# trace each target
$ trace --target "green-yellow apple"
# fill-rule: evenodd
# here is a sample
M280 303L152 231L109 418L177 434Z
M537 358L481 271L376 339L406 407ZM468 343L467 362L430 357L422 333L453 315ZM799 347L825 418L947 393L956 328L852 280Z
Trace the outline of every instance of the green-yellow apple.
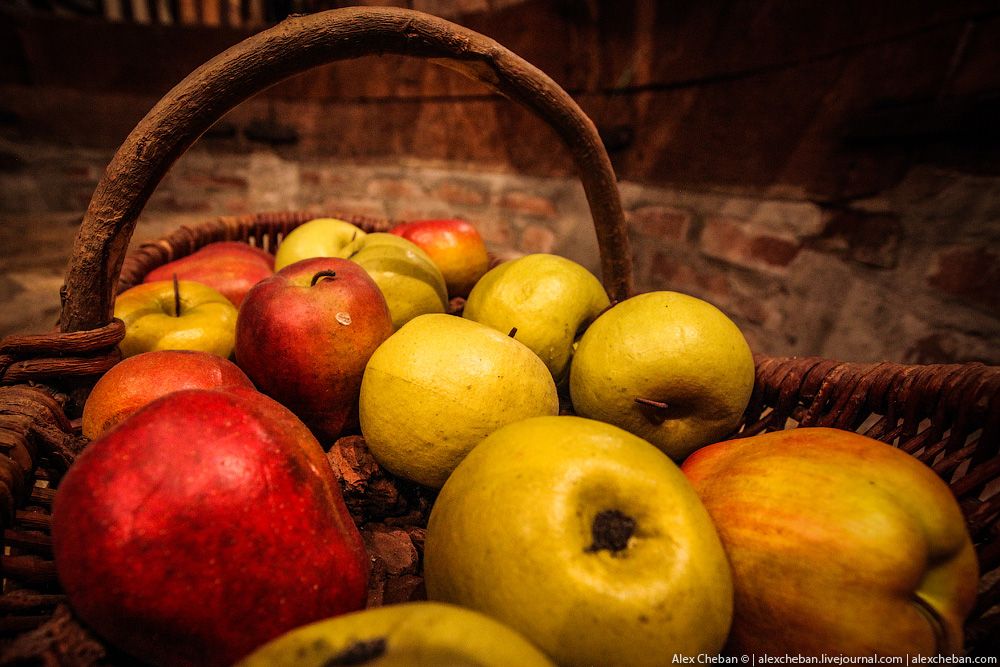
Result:
M243 372L231 361L205 352L185 350L163 350L143 353L125 359L110 369L96 382L85 403L82 416L82 434L90 439L94 439L145 405L162 396L183 389L226 389L236 387L253 390L254 386Z
M85 448L61 482L52 517L52 538L56 572L73 610L89 627L122 651L155 665L230 665L267 641L301 625L363 608L366 600L369 561L363 541L348 512L334 474L316 438L288 410L259 392L189 389L168 394L147 405Z
M894 447L851 432L822 428L800 428L710 445L691 455L682 466L715 522L734 573L735 613L729 649L737 654L865 655L952 654L963 650L963 622L975 602L978 580L977 560L960 509L947 485L927 466Z
M240 310L236 328L236 361L258 388L290 409L312 429L324 444L328 444L345 428L356 424L358 396L365 365L374 351L392 332L392 322L385 299L376 284L359 265L347 259L333 258L311 258L285 267L250 290Z
M398 330L374 352L365 370L360 392L360 421L362 433L376 461L393 473L429 487L440 487L459 461L485 437L504 424L528 417L557 414L559 405L555 384L543 362L523 344L486 326L453 315L431 314L418 316Z
M558 664L566 666L664 665L675 655L716 654L724 644L732 617L733 590L727 559L708 513L676 464L650 444L618 428L577 416L529 418L500 428L471 451L447 480L433 506L425 539L425 581L429 598L468 607L498 619L541 647Z
M366 232L351 223L334 218L317 218L302 224L287 234L279 245L275 255L274 267L276 271L301 260L319 257L331 257L346 258L360 246Z
M574 409L579 415L614 424L650 441L678 462L698 448L726 437L736 426L749 401L754 382L755 368L752 353L741 331L723 312L705 301L676 292L662 291L637 295L619 303L599 316L581 337L570 370L570 393Z
M270 253L242 242L224 241L209 244L189 255L167 263L149 272L143 282L171 280L174 275L183 280L190 280L208 285L227 297L238 308L248 290L255 284L273 273L274 257Z
M285 634L262 647L239 663L236 667L332 667L336 665L352 665L416 667L554 667L553 663L540 651L517 633L488 616L456 606L432 602L413 602L365 610L314 623Z
M227 358L233 353L237 310L230 300L211 287L194 281L163 280L138 285L119 294L115 300L114 315L125 323L126 334L120 345L121 353L127 357L154 350L199 350Z
M463 316L506 333L516 328L515 338L526 345L541 357L557 382L561 382L567 374L575 341L595 318L610 305L609 298L599 280L584 267L571 260L551 254L531 254L499 265L486 273L474 286L464 307Z
M441 273L426 253L413 243L396 235L385 233L373 233L365 235L360 248L348 257L362 266L378 285L386 299L396 330L411 319L421 314L446 312L448 305L447 289Z
M389 231L413 242L424 250L439 268L447 284L449 295L453 297L466 297L476 282L488 271L490 261L484 241L475 227L466 221L455 219L443 219L439 220L421 220L399 224Z

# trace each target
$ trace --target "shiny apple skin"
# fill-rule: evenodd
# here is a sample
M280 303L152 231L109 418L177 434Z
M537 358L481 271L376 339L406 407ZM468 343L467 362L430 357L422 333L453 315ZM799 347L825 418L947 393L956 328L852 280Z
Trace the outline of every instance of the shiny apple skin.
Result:
M296 417L274 401L254 391L183 390L158 399L88 446L63 479L54 504L52 531L56 572L74 611L93 630L124 651L157 665L229 665L270 639L300 625L364 607L369 563L359 534L346 509L336 479L317 441Z
M979 577L976 557L961 510L947 485L925 464L897 448L852 432L827 428L797 428L709 445L692 454L681 466L713 518L733 569L736 611L727 648L736 654L868 655L949 654L963 650L962 624L974 604Z
M167 263L149 272L143 281L171 280L175 273L178 279L200 282L212 287L229 299L236 307L240 306L246 294L253 285L274 273L274 256L262 249L238 241L222 241L208 244L190 255Z
M245 373L232 362L210 353L190 350L161 350L143 353L123 360L113 367L100 378L87 398L82 415L82 431L84 436L94 439L120 422L145 405L166 394L185 389L225 389L235 387L255 389Z
M389 231L414 243L426 252L438 267L445 279L450 297L466 297L474 285L486 272L489 268L490 259L482 237L473 225L465 221L456 219L440 219L436 220L419 220L399 224Z
M361 381L368 360L376 348L393 332L392 321L384 296L364 269L352 261L338 258L312 258L289 265L252 288L241 307L236 328L236 360L258 389L286 406L308 425L324 444L329 444L347 427L356 425ZM314 275L324 271L335 272L335 278L324 278L311 285Z

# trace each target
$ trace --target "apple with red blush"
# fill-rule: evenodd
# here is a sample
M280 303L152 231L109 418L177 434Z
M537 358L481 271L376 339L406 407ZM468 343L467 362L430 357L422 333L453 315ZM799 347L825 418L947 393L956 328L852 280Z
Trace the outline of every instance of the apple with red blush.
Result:
M979 575L976 555L961 508L946 483L926 464L897 448L850 431L807 426L708 445L691 454L681 466L714 521L732 569L734 585L734 620L726 648L735 655L792 653L807 656L830 655L952 655L962 650L964 621L975 605Z
M321 257L298 261L285 267L252 288L243 302L236 324L236 360L258 389L286 406L308 425L322 442L332 441L347 427L356 425L361 381L367 361L374 351L393 331L392 320L385 298L375 282L361 266L348 259Z
M194 281L210 286L227 298L238 308L250 287L274 273L274 256L264 250L241 242L231 241L222 241L209 244L189 255L167 263L150 271L143 281L171 280L175 274L178 279Z
M448 288L449 295L453 297L466 297L474 285L489 269L490 259L483 239L474 226L466 221L458 219L434 219L413 221L399 224L389 231L414 243L427 253L442 273Z
M174 392L148 404L89 445L65 475L54 503L52 534L56 572L72 609L88 628L125 653L155 665L231 665L263 643L301 625L363 608L367 595L368 559L362 540L346 509L335 475L314 435L288 410L259 392L191 389Z
M218 389L229 390L238 388L253 392L254 386L244 372L232 362L210 353L190 350L159 350L139 354L121 361L104 374L93 387L85 403L82 416L82 432L88 439L94 439L120 422L145 405L164 395L184 389Z

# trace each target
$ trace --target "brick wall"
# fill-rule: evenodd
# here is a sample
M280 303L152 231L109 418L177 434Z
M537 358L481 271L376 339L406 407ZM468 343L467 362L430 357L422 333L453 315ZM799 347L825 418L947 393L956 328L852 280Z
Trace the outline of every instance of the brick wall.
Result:
M926 363L973 360L1000 363L1000 301L996 287L1000 271L1000 177L964 175L934 167L915 167L895 187L842 208L818 204L803 198L755 196L740 192L654 187L624 180L621 190L629 221L638 290L672 289L694 294L719 306L741 326L756 351L772 354L820 355L856 361L889 360ZM291 157L274 150L226 151L207 144L194 148L178 162L155 193L143 215L134 240L149 240L180 224L188 224L220 214L287 209L339 210L395 219L455 216L473 221L495 251L553 252L569 256L596 272L600 263L582 187L572 178L527 176L460 163L408 159L393 161L336 161ZM57 289L76 223L111 152L5 141L2 152L13 157L0 173L0 239L7 251L0 263L0 292L10 304L4 331L37 329L39 318L51 322L58 306Z

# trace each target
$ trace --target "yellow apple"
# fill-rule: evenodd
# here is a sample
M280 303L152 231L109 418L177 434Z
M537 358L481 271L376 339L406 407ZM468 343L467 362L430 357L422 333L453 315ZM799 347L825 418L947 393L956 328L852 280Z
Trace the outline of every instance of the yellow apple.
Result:
M429 487L439 487L463 457L485 437L504 424L528 417L558 414L558 398L555 385L544 363L523 344L484 325L447 314L425 314L412 319L380 345L368 361L360 388L360 428L375 459L391 472Z
M598 315L611 304L599 280L584 267L566 258L549 254L531 254L499 265L485 274L473 288L464 307L464 317L487 325L506 334L516 328L515 338L529 347L543 360L557 382L562 381L567 374L575 341Z
M292 631L272 641L238 663L236 667L331 667L335 665L395 665L408 667L473 666L482 667L555 667L545 655L517 633L485 615L452 605L430 602L413 602L360 611L311 624Z
M525 635L562 666L640 666L669 664L673 655L714 655L722 648L729 630L732 611L732 583L726 557L709 516L690 484L672 461L652 445L616 427L576 416L528 418L495 431L467 455L444 485L432 509L425 540L425 581L429 599L453 603L486 613Z
M114 315L125 323L126 334L119 347L125 357L156 350L197 350L228 358L232 354L235 343L235 331L238 311L229 299L209 286L193 281L162 280L138 285L123 292L115 300Z
M359 248L347 258L362 266L377 284L385 297L392 317L395 330L418 315L430 313L445 313L449 304L445 282L437 267L426 253L413 243L399 236L386 233L371 233L364 237Z
M707 302L678 292L661 291L638 295L619 303L599 316L581 337L570 370L570 392L574 409L579 415L614 424L653 443L677 461L704 445L720 440L733 431L746 408L754 385L755 368L752 353L741 331L723 312Z
M281 242L275 254L274 270L278 271L283 268L298 261L319 257L347 258L361 245L365 232L351 223L334 218L317 218L302 224L291 231Z

